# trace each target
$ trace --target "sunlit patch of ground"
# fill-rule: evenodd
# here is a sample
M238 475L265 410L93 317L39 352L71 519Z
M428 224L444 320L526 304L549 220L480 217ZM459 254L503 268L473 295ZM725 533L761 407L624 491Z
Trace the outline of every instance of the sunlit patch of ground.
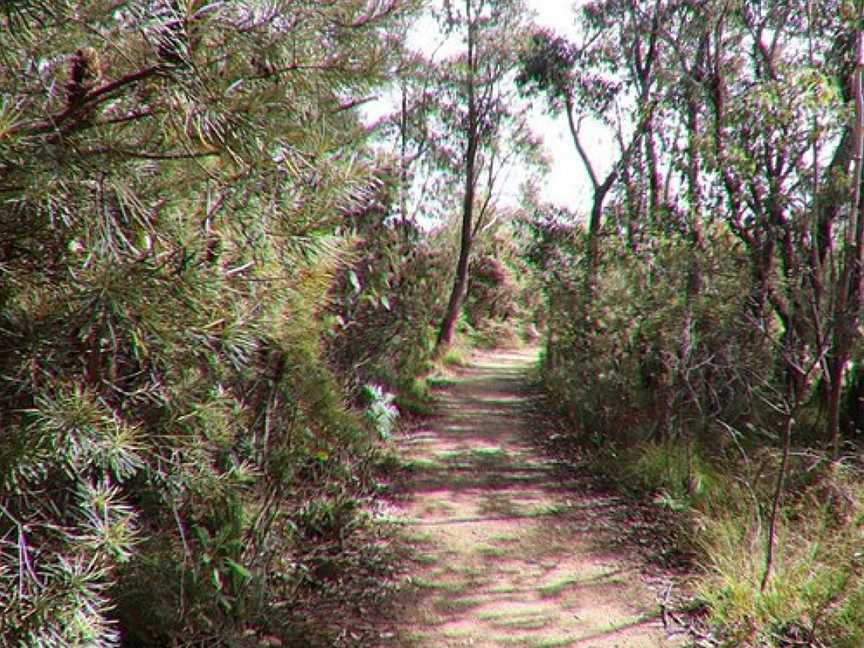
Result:
M569 490L556 472L554 463L541 456L525 441L537 420L526 416L525 371L536 360L533 352L512 352L479 355L472 364L441 385L436 417L404 440L403 453L412 478L401 493L405 540L416 548L416 557L393 646L440 648L450 646L551 648L555 646L656 648L677 645L663 630L654 596L643 587L637 567L609 549L601 530L608 501Z

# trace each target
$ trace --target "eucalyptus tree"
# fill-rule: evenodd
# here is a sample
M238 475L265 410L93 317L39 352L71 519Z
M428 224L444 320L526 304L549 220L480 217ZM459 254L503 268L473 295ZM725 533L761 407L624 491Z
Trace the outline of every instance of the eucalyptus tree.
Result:
M660 180L654 136L654 112L658 101L656 75L660 45L658 23L663 8L662 3L653 3L653 10L642 10L614 0L590 2L581 9L582 44L573 43L549 30L538 30L533 34L530 46L522 52L517 82L525 94L542 94L546 96L550 110L554 113L564 112L572 140L591 182L593 193L588 228L588 246L586 252L589 282L595 271L599 255L599 237L606 199L634 156L639 156L643 141L650 165L651 204L656 210L660 202ZM588 117L617 131L621 150L606 175L602 176L583 142L582 125ZM625 137L621 131L625 127L620 118L622 111L628 114L622 120L629 125L630 133Z
M512 73L516 60L516 47L526 30L528 9L522 0L464 0L460 2L444 2L437 15L442 31L459 42L459 52L438 63L436 78L437 98L432 108L434 124L431 154L438 168L444 171L453 192L453 181L460 183L461 222L459 252L454 281L435 347L439 353L450 345L466 291L472 243L488 217L506 179L507 170L516 156L529 157L537 147L527 127L512 84Z
M847 324L861 316L852 279L856 262L848 256L856 248L853 200L853 159L854 107L853 76L854 32L847 12L829 2L819 9L812 3L761 3L732 13L724 3L697 4L686 2L676 6L680 26L678 33L663 33L681 69L688 98L691 176L703 175L701 182L723 200L723 219L749 252L751 275L749 316L753 338L770 339L774 321L781 325L779 363L798 397L806 399L812 376L819 375L825 388L829 438L839 439L839 403L845 371L855 336ZM705 105L703 130L696 103ZM836 235L840 225L847 235Z
M324 491L321 481L346 472L342 458L359 450L360 439L317 352L317 312L323 305L342 245L332 232L345 215L371 198L378 183L373 163L367 162L356 107L383 81L393 48L386 29L411 3L396 0L248 3L194 0L136 3L49 1L5 3L0 22L0 310L0 538L0 636L4 645L118 645L178 645L220 642L252 631L288 632L276 616L255 612L295 592L299 577L290 552L305 498Z

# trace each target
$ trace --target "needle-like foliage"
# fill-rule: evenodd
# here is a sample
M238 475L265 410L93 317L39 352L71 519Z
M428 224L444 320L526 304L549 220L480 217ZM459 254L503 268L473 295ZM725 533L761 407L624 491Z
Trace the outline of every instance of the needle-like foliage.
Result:
M355 108L380 82L392 47L385 30L410 4L399 0L317 2L164 0L120 4L103 0L23 0L4 3L0 19L0 582L0 644L13 646L220 645L244 634L288 632L279 616L263 613L267 606L290 597L303 577L293 556L297 515L311 499L335 496L349 488L351 462L368 442L321 361L319 317L347 246L335 228L370 197L376 173L366 156Z

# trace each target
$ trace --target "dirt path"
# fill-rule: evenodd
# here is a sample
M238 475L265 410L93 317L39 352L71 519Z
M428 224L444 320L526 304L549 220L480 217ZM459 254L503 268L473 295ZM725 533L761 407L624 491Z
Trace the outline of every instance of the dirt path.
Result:
M605 502L596 496L581 495L563 483L553 463L531 448L526 439L537 419L527 415L527 371L537 358L534 351L512 351L479 354L439 391L435 417L403 440L405 458L413 464L413 477L404 489L403 514L410 543L416 548L416 565L411 578L418 595L407 602L398 624L397 645L436 648L455 646L549 648L555 646L588 648L676 646L662 630L656 599L642 584L635 564L611 553L599 530Z

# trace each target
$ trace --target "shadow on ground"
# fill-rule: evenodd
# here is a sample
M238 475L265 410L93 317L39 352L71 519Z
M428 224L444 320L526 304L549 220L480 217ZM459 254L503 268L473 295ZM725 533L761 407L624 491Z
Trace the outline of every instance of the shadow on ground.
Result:
M450 646L522 646L536 648L557 646L634 647L672 646L662 629L654 596L643 586L636 564L611 548L615 525L609 522L609 510L620 505L614 498L576 493L556 462L540 455L529 443L539 419L529 415L533 394L526 374L537 358L533 351L481 354L439 391L435 416L403 439L402 448L410 476L397 491L406 540L413 546L415 567L410 577L412 594L404 599L392 645L436 648Z

